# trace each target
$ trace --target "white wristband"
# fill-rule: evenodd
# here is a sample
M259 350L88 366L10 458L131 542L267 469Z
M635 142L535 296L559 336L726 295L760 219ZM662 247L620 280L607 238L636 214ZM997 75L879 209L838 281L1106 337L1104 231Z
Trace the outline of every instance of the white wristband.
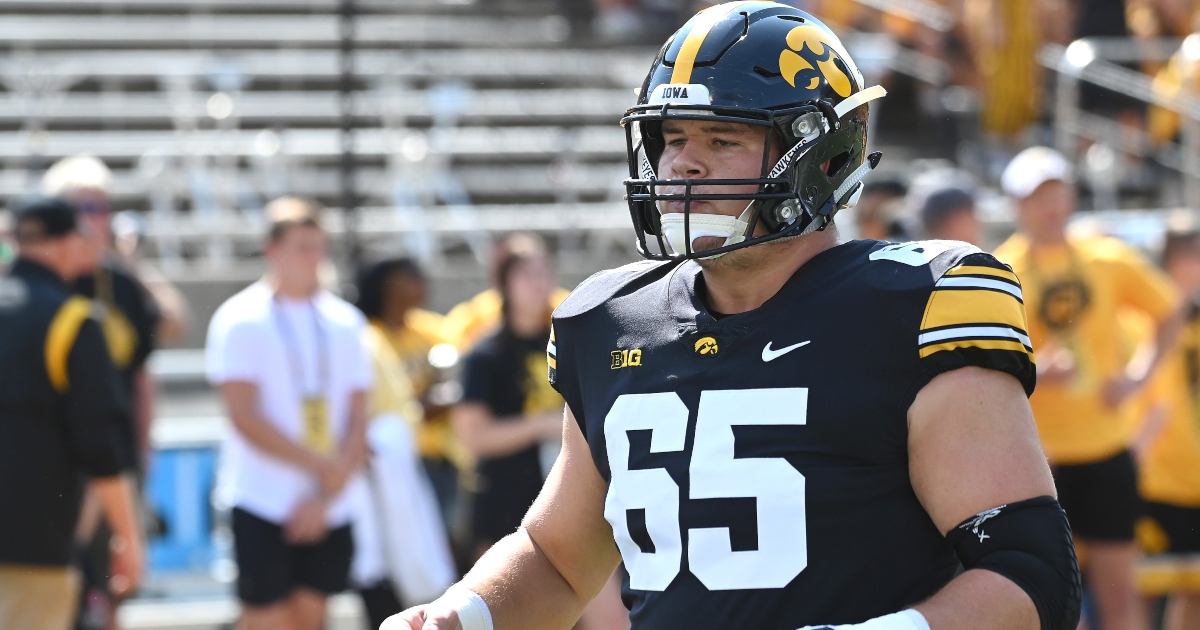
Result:
M477 593L465 588L457 588L448 593L449 601L457 613L463 630L493 630L493 623L489 608L486 603Z
M852 624L833 626L807 626L799 630L823 630L827 629L838 630L931 630L924 616L919 612L913 609L908 609L903 611L875 618L859 624Z

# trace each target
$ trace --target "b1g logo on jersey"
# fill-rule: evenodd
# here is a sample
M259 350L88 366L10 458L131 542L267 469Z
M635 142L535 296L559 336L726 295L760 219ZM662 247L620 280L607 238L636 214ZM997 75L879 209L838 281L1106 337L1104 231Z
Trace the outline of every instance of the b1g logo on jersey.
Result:
M631 350L615 350L611 352L611 369L615 370L627 367L638 367L642 365L642 349L633 349Z

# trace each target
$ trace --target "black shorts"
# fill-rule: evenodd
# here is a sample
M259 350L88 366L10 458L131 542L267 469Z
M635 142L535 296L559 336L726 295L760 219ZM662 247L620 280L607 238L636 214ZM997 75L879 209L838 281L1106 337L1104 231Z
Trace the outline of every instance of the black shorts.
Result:
M1136 582L1140 593L1149 596L1161 596L1180 591L1200 595L1200 508L1188 508L1147 501L1144 505L1144 514L1137 523L1137 537L1139 545L1146 554L1138 563L1136 569Z
M296 587L304 587L330 595L347 589L353 552L353 541L349 524L329 531L325 539L313 545L291 545L284 540L283 527L238 508L232 510L232 525L235 541L235 552L238 569L237 587L239 599L246 604L254 606L270 605L287 598Z
M1147 501L1144 505L1144 514L1138 523L1138 542L1146 554L1200 554L1200 508L1188 508Z
M1134 525L1141 509L1137 489L1135 465L1129 451L1122 451L1111 458L1093 463L1055 466L1052 470L1059 497L1059 501L1067 516L1074 534L1081 539L1098 541L1121 542L1133 541Z

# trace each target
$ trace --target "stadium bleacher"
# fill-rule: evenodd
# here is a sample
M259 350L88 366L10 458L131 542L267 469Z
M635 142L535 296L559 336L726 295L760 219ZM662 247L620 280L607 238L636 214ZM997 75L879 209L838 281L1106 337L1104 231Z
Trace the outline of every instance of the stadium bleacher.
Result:
M257 251L263 202L290 192L317 198L331 208L327 224L336 241L342 242L342 64L338 0L0 0L0 133L0 193L10 198L35 190L41 171L56 159L79 153L96 154L114 170L113 208L142 211L147 235L146 258L185 292L196 324L181 348L160 352L150 367L162 391L154 439L160 470L150 491L162 510L186 525L157 543L152 556L160 569L153 586L121 612L128 628L211 628L233 619L237 610L213 576L229 579L227 537L212 517L206 490L186 481L212 465L214 446L227 427L204 378L202 347L205 323L217 304L262 273ZM596 269L634 259L621 179L627 174L623 133L617 123L634 98L656 46L577 39L552 0L357 0L351 100L357 191L361 208L356 230L367 254L406 250L424 257L432 279L430 307L440 311L484 288L483 262L488 235L522 229L543 232L552 244L564 243L556 266L563 285L571 286ZM896 71L933 84L945 83L945 65L874 34L850 34L846 37L869 74ZM334 627L350 627L358 613L346 602L334 604Z
M30 175L59 157L87 151L107 161L116 173L114 197L118 206L153 211L153 226L186 225L194 213L228 220L247 215L252 222L265 199L286 190L315 197L334 208L340 205L342 157L338 2L334 0L185 1L181 0L0 0L0 44L11 51L0 59L0 80L9 98L0 101L0 192L11 196L29 188ZM573 41L555 3L546 1L356 0L353 112L358 191L362 205L590 203L584 210L609 212L608 224L626 214L618 204L624 172L624 140L616 121L631 103L655 48ZM861 51L865 70L894 69L934 84L944 81L945 69L937 62L870 34L851 34L849 44ZM203 258L220 248L197 251L171 246L166 255ZM149 255L157 255L153 230Z
M0 189L11 196L28 189L30 173L60 157L86 151L106 160L116 173L114 196L118 206L149 210L151 188L161 196L154 217L185 219L195 210L223 215L253 214L265 199L284 189L316 197L334 207L340 200L339 2L278 0L249 2L148 0L129 2L58 0L49 3L0 1L0 43L11 51L0 63L0 78L10 98L0 102ZM563 48L567 25L548 2L488 3L411 1L356 3L353 113L361 204L390 205L397 199L396 180L425 180L431 168L449 178L468 198L450 198L455 203L599 202L619 197L625 147L616 121L633 99L643 66L654 50ZM281 166L285 181L264 188L260 174L268 162ZM202 190L206 180L238 193ZM588 177L570 165L587 162ZM440 199L418 191L415 198Z

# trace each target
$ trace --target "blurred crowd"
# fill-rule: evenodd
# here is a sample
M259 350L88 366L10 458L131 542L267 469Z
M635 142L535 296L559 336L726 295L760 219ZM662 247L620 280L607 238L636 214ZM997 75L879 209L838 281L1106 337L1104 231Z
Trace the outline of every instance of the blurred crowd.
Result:
M489 267L491 288L441 314L424 308L430 288L426 270L412 257L366 260L354 279L353 301L342 300L326 281L330 264L320 204L285 196L268 204L262 246L267 274L226 302L208 325L205 369L232 423L217 490L230 506L243 628L319 628L329 595L350 589L359 592L373 627L405 606L434 599L497 541L520 525L559 449L563 401L546 381L551 311L566 297L545 244L534 234L512 234L496 242ZM1200 29L1200 3L1184 0L937 0L902 3L799 0L795 3L838 28L883 33L946 65L949 82L977 93L980 126L1001 159L980 178L947 162L869 179L858 206L838 221L847 236L902 242L923 239L966 241L990 251L1017 271L1030 328L994 342L1033 345L1040 383L1030 403L1077 541L1088 593L1084 625L1092 630L1200 628L1200 225L1190 213L1171 217L1156 250L1140 251L1112 236L1071 228L1080 181L1070 159L1037 144L1046 84L1037 54L1042 45L1098 36L1183 37ZM145 366L155 347L182 338L191 324L186 301L168 281L138 263L139 215L113 212L107 199L112 176L100 161L80 155L48 169L40 193L0 215L0 472L29 483L0 485L0 507L36 505L27 518L0 519L0 626L7 628L110 628L120 602L139 587L146 540L157 532L156 519L139 498L149 459L156 388ZM599 0L563 5L598 38L621 41L658 40L704 3L687 0ZM1174 114L1085 85L1080 105L1162 142L1175 140L1183 126ZM1197 58L1185 48L1170 59L1137 63L1165 96L1195 87ZM613 630L629 626L619 598L619 572L578 627ZM945 107L941 94L929 86L917 89L916 103L933 115ZM997 199L1015 209L1016 234L985 212Z
M218 308L208 327L206 371L232 420L217 491L230 507L242 628L319 628L329 594L357 590L373 626L403 607L436 598L498 540L518 527L555 460L561 441L562 399L545 381L551 312L565 297L545 244L534 234L516 233L496 242L490 264L491 288L441 314L424 309L430 283L421 264L405 256L366 261L356 278L353 304L328 289L328 244L319 203L286 196L267 205L263 251L267 274ZM1088 595L1084 625L1094 630L1200 627L1200 337L1200 225L1190 213L1171 217L1158 251L1139 251L1113 236L1072 228L1077 179L1071 162L1051 148L1035 147L1018 153L1001 174L1001 192L1014 209L1016 231L999 244L977 207L986 190L964 171L940 164L907 179L888 176L872 183L842 223L847 234L889 241L961 240L992 250L1019 275L1030 329L995 343L1026 343L1035 347L1040 383L1030 403L1078 544ZM0 505L36 505L28 519L5 519L0 529L0 616L6 628L113 628L117 604L138 587L145 542L156 530L138 496L146 471L154 396L145 361L158 344L178 338L188 325L187 306L168 282L138 273L134 229L108 211L104 165L81 156L48 170L44 196L24 200L4 220L7 272L0 284L0 466L13 477L41 480L0 488ZM578 627L627 628L617 573Z
M1019 148L1048 141L1038 123L1047 121L1048 75L1038 56L1045 43L1068 45L1079 38L1128 38L1144 60L1120 62L1154 77L1154 92L1165 100L1196 88L1196 49L1181 49L1168 60L1153 52L1152 42L1159 38L1184 38L1200 30L1200 4L1192 0L925 0L919 1L784 0L818 17L844 36L854 33L884 34L941 69L939 80L912 83L914 113L929 118L943 118L949 113L976 112L980 138L958 138L983 145L978 172L992 180ZM594 0L591 6L572 2L564 11L582 24L579 28L603 40L660 43L690 14L716 2L705 0ZM1079 105L1083 111L1118 121L1130 147L1158 146L1179 138L1181 121L1174 111L1086 82L1080 86ZM897 81L908 82L909 78L893 74L875 78L892 91ZM895 97L887 108L895 108Z
M429 291L425 271L410 257L368 261L357 276L354 305L326 290L330 266L320 204L307 199L283 197L267 205L263 251L267 275L228 300L209 322L205 369L232 420L216 491L230 505L242 628L320 628L328 595L352 588L360 593L372 628L405 606L435 599L501 537L518 528L560 449L563 401L546 380L550 314L568 292L557 286L546 245L533 234L514 234L496 243L491 268L492 287L442 315L421 308ZM157 345L181 338L188 325L187 306L171 284L136 265L137 227L108 209L109 170L94 158L77 156L47 171L43 196L23 200L1 216L0 349L0 441L6 449L0 466L14 478L47 473L55 483L0 489L0 504L47 506L0 529L0 625L6 628L113 628L118 604L139 586L147 538L155 536L155 520L139 497L149 459L155 388L145 364ZM617 577L583 619L580 628L627 628ZM55 430L68 437L56 444Z
M1200 359L1200 224L1193 210L1169 215L1154 249L1140 250L1117 238L1120 229L1095 222L1071 222L1077 206L1077 177L1071 162L1051 148L1035 147L1020 151L1003 169L999 187L1012 207L1016 231L988 229L977 204L986 191L966 172L945 166L926 169L910 179L884 178L870 183L844 227L862 237L901 242L922 239L962 240L991 251L1018 274L1029 326L1011 339L996 339L997 344L1023 343L1034 347L1039 383L1031 401L1042 444L1053 470L1060 500L1072 525L1085 582L1086 604L1082 626L1094 630L1162 628L1172 630L1200 627ZM997 291L1010 290L997 282Z

